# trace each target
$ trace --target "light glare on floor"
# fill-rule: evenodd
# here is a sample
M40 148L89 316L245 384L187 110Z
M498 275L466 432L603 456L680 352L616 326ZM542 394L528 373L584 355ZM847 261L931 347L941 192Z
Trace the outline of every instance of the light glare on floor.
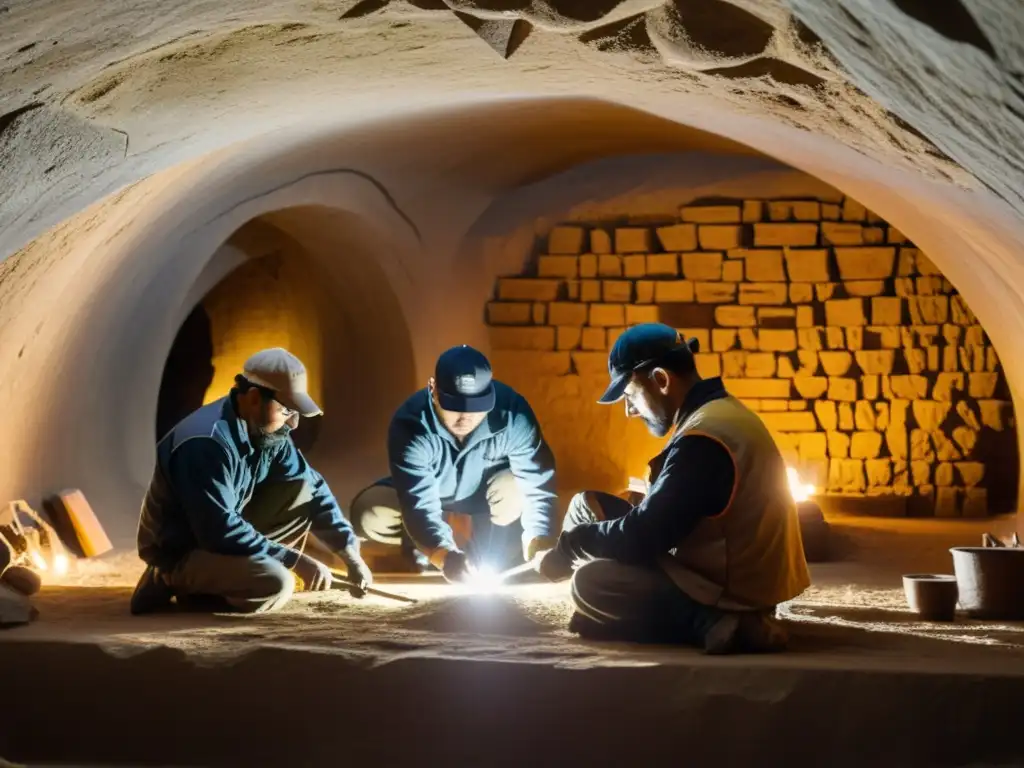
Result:
M469 577L464 583L468 591L477 594L486 594L495 591L502 583L501 575L498 570L489 564L484 563L472 569Z

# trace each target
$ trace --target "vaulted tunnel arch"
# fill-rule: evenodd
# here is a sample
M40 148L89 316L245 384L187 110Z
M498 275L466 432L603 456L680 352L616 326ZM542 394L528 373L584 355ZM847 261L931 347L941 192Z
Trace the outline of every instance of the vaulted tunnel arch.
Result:
M273 135L238 152L192 161L141 181L35 242L8 264L46 264L27 295L64 303L67 316L41 318L13 292L4 309L18 314L5 326L3 352L22 382L47 382L34 391L49 407L19 413L15 427L31 437L9 456L2 478L11 495L34 497L58 487L82 486L129 545L139 496L151 470L153 431L162 371L177 332L194 307L244 259L237 253L222 261L213 257L254 219L279 231L326 271L349 267L324 280L345 288L321 317L344 316L357 353L325 356L324 380L337 387L312 454L343 498L382 470L383 428L402 395L423 384L438 351L459 341L490 347L483 312L498 277L523 271L522 249L502 241L511 229L532 244L582 199L597 200L587 188L587 163L609 163L600 183L623 199L663 192L667 173L681 174L692 194L700 157L715 156L726 178L773 173L789 164L866 204L920 246L963 294L1000 350L1013 335L1019 308L1006 280L993 278L1006 256L1010 225L942 187L872 164L824 139L774 126L732 120L728 139L649 113L602 101L537 99L461 106L410 114L352 128ZM89 371L79 390L84 400L74 404L47 377L56 358ZM54 440L53 425L80 422L81 402L111 421L98 432ZM577 175L542 212L529 198L548 180L577 169ZM463 137L449 155L422 151L456 130ZM675 156L665 171L639 157L653 153ZM1021 374L1012 357L1002 361L1012 389ZM376 327L382 323L393 342L379 343ZM16 403L27 390L6 384ZM771 145L775 160L757 152Z

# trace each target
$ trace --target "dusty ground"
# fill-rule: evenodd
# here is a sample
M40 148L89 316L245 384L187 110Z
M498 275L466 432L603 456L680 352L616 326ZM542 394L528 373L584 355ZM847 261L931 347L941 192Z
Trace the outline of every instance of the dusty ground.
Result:
M491 594L462 593L435 577L378 576L382 587L421 600L414 606L374 597L356 601L344 593L301 594L279 614L253 617L176 614L139 618L127 615L127 604L138 562L130 555L99 564L65 578L63 586L49 585L34 601L41 615L35 624L7 631L0 639L54 639L97 642L114 655L156 646L172 647L195 657L234 657L261 647L274 646L370 656L380 663L411 655L450 658L480 658L576 665L631 663L692 663L698 656L679 649L641 649L633 646L583 643L564 629L571 612L566 585L512 585ZM838 561L813 565L814 586L780 611L793 635L793 655L764 663L805 664L919 663L923 660L955 659L957 666L1024 674L1024 626L962 619L953 624L922 622L907 610L900 575L907 572L952 573L949 546L977 544L984 530L1007 534L1014 524L1011 518L982 521L901 520L832 518L832 540Z
M460 595L431 579L401 582L384 577L387 588L423 599L414 607L336 595L303 595L280 614L258 617L170 615L134 618L127 615L128 586L50 586L35 600L42 614L35 624L0 633L0 673L19 697L0 731L0 754L28 762L73 762L112 765L336 765L340 756L369 764L478 765L679 765L678 745L685 742L689 764L877 766L958 765L1019 765L1024 757L1013 727L1024 700L1024 625L960 621L944 624L921 622L907 612L899 583L901 571L950 571L948 545L976 543L985 529L1004 534L1013 520L990 521L876 520L833 522L842 561L814 566L815 587L782 610L793 637L791 652L773 656L712 658L688 649L580 642L564 631L569 609L563 586L517 586L493 595ZM48 738L54 721L61 722L62 739ZM109 569L108 584L122 578Z
M129 588L49 588L35 601L42 615L35 625L7 632L2 639L54 639L99 643L109 654L120 655L160 646L181 650L199 662L233 659L260 648L272 647L365 656L380 664L411 657L495 660L575 666L700 663L700 656L690 650L582 642L564 629L571 611L565 588L543 585L511 587L497 594L452 596L451 589L431 578L428 583L393 582L388 578L381 586L422 600L418 605L406 606L379 598L356 601L343 594L302 595L277 615L256 617L174 615L142 619L126 616ZM815 567L816 585L781 612L792 634L791 655L744 662L814 668L822 665L932 668L949 664L966 671L1024 675L1024 625L962 620L952 624L923 622L908 612L901 586L888 581L881 585L860 568L836 565Z

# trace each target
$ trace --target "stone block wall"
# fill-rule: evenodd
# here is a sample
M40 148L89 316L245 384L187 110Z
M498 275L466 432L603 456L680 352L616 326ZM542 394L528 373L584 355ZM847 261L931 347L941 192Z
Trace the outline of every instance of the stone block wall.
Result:
M581 391L575 376L592 381L606 375L607 351L624 328L641 322L664 322L699 340L698 366L703 377L721 375L729 391L755 410L772 432L787 461L820 490L838 494L905 496L914 515L981 516L990 511L990 486L1003 504L1016 492L1016 453L1012 408L997 355L969 306L927 257L894 228L851 198L839 200L719 200L682 206L676 221L644 226L570 225L553 227L527 274L500 278L486 313L496 373L519 382L529 400L531 389ZM590 418L582 408L565 420L555 412L545 429L557 450L559 430L586 430L579 420Z
M202 304L209 317L213 351L214 376L205 396L205 402L210 402L223 396L234 384L234 378L251 354L260 349L279 346L290 350L304 362L309 372L310 395L316 399L322 397L322 346L320 312L322 304L318 289L304 277L304 264L301 253L275 253L249 260L227 276L204 297Z

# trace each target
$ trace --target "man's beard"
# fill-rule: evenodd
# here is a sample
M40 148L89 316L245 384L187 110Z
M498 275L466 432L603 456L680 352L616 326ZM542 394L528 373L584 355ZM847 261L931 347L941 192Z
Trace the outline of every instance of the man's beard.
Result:
M263 424L251 424L249 431L254 446L262 451L266 451L274 449L290 438L292 433L292 427L286 424L276 431L268 432L265 425L269 414L269 403L263 403L263 408L260 412L260 420Z
M654 404L649 402L650 409L650 413L640 415L652 435L659 438L664 437L670 432L674 422L674 415L668 413L661 403Z
M286 424L274 432L268 432L263 426L257 426L251 432L251 438L255 447L262 450L268 450L278 447L290 438L290 434L292 430L290 426Z

